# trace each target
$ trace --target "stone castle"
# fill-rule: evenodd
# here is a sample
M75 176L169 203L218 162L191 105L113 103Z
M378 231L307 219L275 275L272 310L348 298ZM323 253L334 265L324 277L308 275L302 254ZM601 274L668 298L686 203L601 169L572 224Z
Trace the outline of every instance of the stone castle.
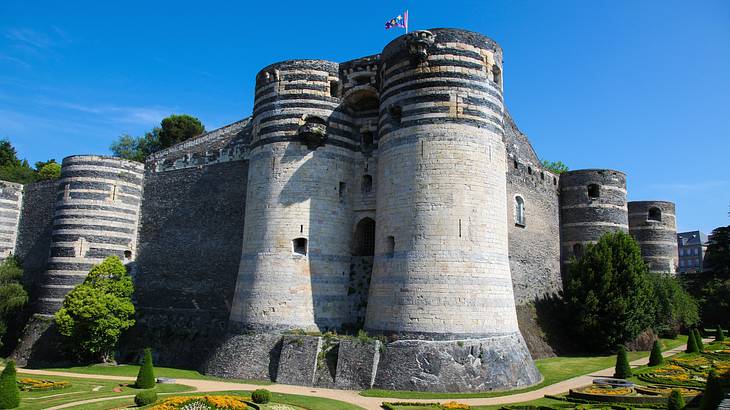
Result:
M74 156L63 159L61 180L24 185L2 183L0 251L20 256L33 291L33 316L14 355L24 362L42 360L54 342L49 318L61 305L65 294L82 281L91 267L111 254L124 259L135 279L138 324L124 343L120 355L132 354L140 335L156 349L156 363L200 368L209 374L245 378L268 378L284 383L350 388L473 391L519 387L538 383L540 376L527 350L539 345L520 333L531 326L516 313L537 299L560 291L562 265L606 232L620 230L634 234L652 270L674 272L677 258L674 204L661 201L627 202L626 176L619 171L600 169L570 171L557 176L543 167L525 135L519 131L504 105L502 50L496 42L480 34L452 28L413 32L396 38L379 54L340 63L318 60L294 60L273 64L258 72L252 116L151 155L144 164L102 156ZM320 336L312 332L356 332L359 328L385 339Z

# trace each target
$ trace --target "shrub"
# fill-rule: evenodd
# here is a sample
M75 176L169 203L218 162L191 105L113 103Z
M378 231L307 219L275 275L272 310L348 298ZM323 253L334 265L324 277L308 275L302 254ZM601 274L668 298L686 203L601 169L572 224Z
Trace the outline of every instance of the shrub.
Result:
M725 341L724 332L721 326L719 325L718 324L716 331L716 335L715 340L718 341Z
M266 389L257 389L252 392L251 397L253 402L259 404L264 404L268 403L271 399L271 392Z
M620 346L617 355L614 377L624 379L631 377L632 373L628 360L626 350L624 346Z
M135 404L140 407L152 404L157 401L157 392L153 389L145 390L140 392L135 395L134 400Z
M0 375L0 409L12 409L20 406L20 391L17 385L15 365L14 361L8 361L5 368Z
M690 330L688 333L688 337L687 346L685 352L688 353L698 353L699 351L694 331Z
M711 370L707 379L707 384L700 403L699 410L713 410L717 408L723 397L722 386L720 385L720 381L714 369Z
M682 394L677 390L672 390L669 396L668 400L667 409L670 410L681 410L685 408L685 404Z
M657 339L653 345L650 356L648 366L657 366L663 364L663 358L659 341Z
M702 339L703 338L699 330L700 329L695 328L694 331L695 339L697 347L699 352L702 352L704 349L704 345Z
M151 349L147 348L144 351L143 360L136 379L135 388L148 389L155 387L156 381L154 373Z

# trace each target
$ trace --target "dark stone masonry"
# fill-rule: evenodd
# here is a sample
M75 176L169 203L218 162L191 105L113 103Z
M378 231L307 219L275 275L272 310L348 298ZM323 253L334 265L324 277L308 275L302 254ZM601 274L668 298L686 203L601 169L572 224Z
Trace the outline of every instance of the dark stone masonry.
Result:
M84 279L90 268L112 254L123 259L135 281L136 324L121 340L117 359L135 361L143 347L152 346L157 365L195 368L211 375L331 388L472 392L526 387L541 380L532 358L555 354L543 330L540 307L561 289L563 264L606 232L625 231L635 236L653 269L674 272L677 259L675 205L662 201L627 203L626 174L611 169L577 170L559 175L547 170L505 106L503 50L496 42L477 32L442 28L412 32L394 39L376 54L341 63L321 60L291 60L268 65L252 79L256 86L251 116L155 153L143 164L107 156L72 156L63 160L60 180L24 185L0 182L0 258L15 254L21 258L34 301L25 316L32 317L13 357L28 365L64 360L61 341L52 325L52 316L70 290Z

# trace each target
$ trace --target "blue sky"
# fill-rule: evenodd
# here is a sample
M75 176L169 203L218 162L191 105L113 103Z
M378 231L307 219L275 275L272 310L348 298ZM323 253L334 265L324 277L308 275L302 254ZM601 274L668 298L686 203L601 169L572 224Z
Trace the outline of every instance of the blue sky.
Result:
M9 138L30 162L82 153L107 153L110 142L121 133L142 134L170 113L188 113L199 117L210 130L250 115L253 99L254 76L259 69L275 61L296 58L318 58L340 61L375 53L402 31L383 30L384 21L409 8L412 28L459 27L481 32L497 40L504 48L505 101L521 129L529 135L540 158L565 161L571 168L615 168L628 173L630 200L661 199L677 202L679 230L705 230L730 223L730 1L467 1L355 2L277 1L241 2L27 1L3 0L0 4L0 137Z

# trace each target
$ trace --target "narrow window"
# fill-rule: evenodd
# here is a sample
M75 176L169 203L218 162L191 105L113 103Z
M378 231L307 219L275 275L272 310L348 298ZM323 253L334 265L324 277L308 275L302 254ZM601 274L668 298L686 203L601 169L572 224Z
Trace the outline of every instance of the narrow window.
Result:
M515 199L515 224L521 226L525 226L525 206L523 198L518 195Z
M344 182L339 182L339 188L338 192L339 198L341 201L345 199L346 183Z
M389 236L387 237L386 246L386 256L390 258L394 257L395 244L395 240L394 236Z
M582 256L583 252L583 248L582 244L577 243L573 245L573 254L576 258L580 258Z
M373 136L372 132L367 131L362 133L362 147L367 150L372 148L373 144Z
M70 184L65 184L64 189L64 200L66 200L70 199Z
M293 240L293 250L294 254L307 255L307 239L305 238L297 238Z
M372 188L373 180L371 175L363 175L362 180L362 184L361 188L363 194L367 194L371 192Z
M272 161L271 168L272 166L272 171L276 170L275 169L276 160L275 157L272 157Z
M519 168L519 164L517 160L515 159L513 162L514 168L517 169Z
M531 166L528 166L528 174L531 175L532 175L532 170Z
M118 188L116 184L112 186L111 191L110 200L113 201L117 201L117 195L118 197L117 191L118 193Z
M400 124L401 119L402 115L402 108L397 105L393 105L389 107L389 112L390 116L396 123Z
M501 70L496 64L492 66L493 81L498 85L501 84Z
M649 209L648 214L648 220L653 221L661 221L662 219L661 211L658 207L653 207Z
M597 184L591 184L587 186L588 198L595 199L600 197L600 186Z
M556 185L557 185L557 181L556 177L553 177L553 184Z
M330 96L333 97L338 97L339 95L339 82L335 80L331 80L333 81L330 81Z
M459 237L462 237L462 221L460 218L458 221Z
M545 175L543 171L542 170L540 174L541 180L545 180Z
M367 217L358 222L356 227L355 242L356 245L355 254L359 256L374 256L375 238L375 221L372 219Z

